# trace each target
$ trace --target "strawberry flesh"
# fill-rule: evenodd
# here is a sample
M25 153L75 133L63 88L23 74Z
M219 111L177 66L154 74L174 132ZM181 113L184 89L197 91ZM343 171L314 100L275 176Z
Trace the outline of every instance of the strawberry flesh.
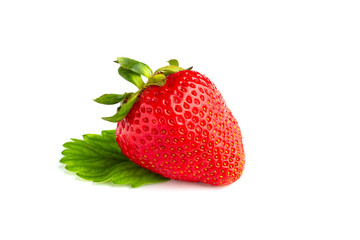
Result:
M245 158L240 129L236 120L227 106L222 96L213 83L205 76L197 72L189 70L185 70L168 75L164 86L148 86L141 94L126 117L117 124L116 139L123 152L130 160L143 167L168 178L192 182L201 182L214 185L226 185L234 182L239 179L244 169Z

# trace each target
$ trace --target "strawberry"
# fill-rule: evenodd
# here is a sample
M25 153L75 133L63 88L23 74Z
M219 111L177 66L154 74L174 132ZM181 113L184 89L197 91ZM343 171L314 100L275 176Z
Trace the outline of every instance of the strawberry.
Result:
M227 106L222 96L213 83L205 76L190 69L179 68L177 60L169 60L170 65L159 69L154 74L146 64L127 58L119 58L116 62L120 63L119 73L127 80L135 84L139 89L136 93L114 94L106 94L95 100L100 103L111 104L121 102L121 106L115 116L103 118L112 122L117 122L116 140L122 151L130 160L143 167L168 178L192 182L201 182L213 185L225 185L230 184L240 178L244 168L245 159L241 132L236 120ZM144 85L140 75L147 77L149 81Z

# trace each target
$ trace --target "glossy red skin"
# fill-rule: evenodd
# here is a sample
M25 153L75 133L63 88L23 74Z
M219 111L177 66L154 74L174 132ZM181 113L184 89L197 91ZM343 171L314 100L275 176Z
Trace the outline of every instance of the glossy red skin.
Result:
M129 113L118 125L116 133L116 139L122 151L130 160L143 167L168 178L193 182L202 182L214 185L224 185L232 183L240 178L244 168L245 158L240 129L236 120L229 109L220 93L212 82L206 76L194 71L186 70L169 75L164 86L151 86L145 89Z

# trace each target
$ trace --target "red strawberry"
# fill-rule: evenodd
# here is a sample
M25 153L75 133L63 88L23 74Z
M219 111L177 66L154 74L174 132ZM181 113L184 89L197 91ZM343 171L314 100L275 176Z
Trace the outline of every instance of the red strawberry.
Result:
M143 167L168 178L193 182L202 182L214 185L224 185L232 183L241 177L244 167L245 159L240 129L236 120L227 106L222 96L213 83L205 76L197 72L180 68L176 60L169 61L171 65L159 69L153 74L148 66L135 60L119 57L118 61L121 65L119 73L128 80L139 86L137 94L118 95L123 104L118 113L111 118L103 118L117 123L116 139L122 151L130 160ZM148 84L141 84L137 77L137 83L124 74L124 70L137 74L141 74L149 78ZM110 95L104 95L96 101L104 104L100 100Z

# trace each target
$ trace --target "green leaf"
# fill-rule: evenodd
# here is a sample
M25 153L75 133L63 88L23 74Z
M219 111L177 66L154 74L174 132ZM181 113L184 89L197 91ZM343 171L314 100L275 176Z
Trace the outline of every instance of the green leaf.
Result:
M124 68L132 71L136 73L144 76L148 78L150 78L152 74L152 71L150 67L144 63L137 61L133 59L122 57L118 58L117 57L117 62Z
M170 66L167 66L160 68L154 72L155 75L159 73L164 74L166 76L170 75L170 74L178 72L184 70L183 68L176 66L172 65L168 65Z
M134 84L138 89L142 89L142 88L144 85L144 83L140 75L130 70L126 69L122 67L119 67L118 72L120 75L121 76L128 81Z
M173 66L177 66L178 68L179 64L178 60L174 59L172 59L168 61L169 64Z
M133 187L138 187L145 184L162 182L170 180L137 165L128 159L121 151L115 139L115 130L108 130L106 131L102 131L101 135L93 134L89 134L83 135L83 140L75 139L64 144L65 149L62 153L64 157L60 161L61 163L66 164L65 168L70 171L75 173L80 177L87 180L95 182L106 182L110 181L115 184L130 185Z
M120 102L124 99L130 96L133 93L126 93L122 94L105 94L93 100L96 102L102 104L110 105L115 104Z
M114 115L110 117L104 117L101 119L107 120L105 121L115 122L115 123L120 121L125 118L125 117L129 112L136 101L137 97L138 96L140 91L138 91L129 98L128 102L121 106L120 110Z

